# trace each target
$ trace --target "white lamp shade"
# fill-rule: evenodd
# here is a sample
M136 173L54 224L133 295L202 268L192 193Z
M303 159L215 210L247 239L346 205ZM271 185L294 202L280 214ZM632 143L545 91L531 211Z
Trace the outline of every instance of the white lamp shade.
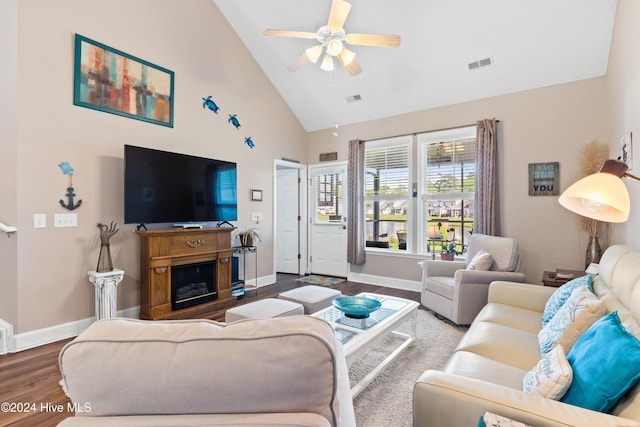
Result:
M325 55L320 67L322 70L327 71L333 71L334 69L334 62L333 57L329 55Z
M342 52L343 48L343 44L337 39L330 39L326 44L326 49L328 54L332 56L336 56L338 55Z
M322 53L323 47L322 45L316 45L316 46L306 49L305 53L309 61L313 63L316 63Z
M621 178L610 173L595 173L578 181L565 190L559 198L559 203L566 208L583 216L601 221L617 223L627 221L630 210L630 199L628 191Z

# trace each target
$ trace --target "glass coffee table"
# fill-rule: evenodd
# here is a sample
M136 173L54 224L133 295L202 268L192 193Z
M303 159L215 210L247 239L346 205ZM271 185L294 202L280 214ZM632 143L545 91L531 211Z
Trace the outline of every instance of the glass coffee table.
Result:
M343 344L347 363L349 367L368 350L374 347L390 334L400 337L402 342L379 364L368 373L365 377L352 387L351 391L354 398L389 364L399 356L404 349L414 341L416 334L416 322L418 303L410 300L378 294L368 293L362 293L357 296L372 298L381 302L381 307L372 313L368 318L360 319L346 317L343 312L332 306L311 315L328 321L333 327L337 337ZM409 334L396 331L398 327L407 322L411 322Z

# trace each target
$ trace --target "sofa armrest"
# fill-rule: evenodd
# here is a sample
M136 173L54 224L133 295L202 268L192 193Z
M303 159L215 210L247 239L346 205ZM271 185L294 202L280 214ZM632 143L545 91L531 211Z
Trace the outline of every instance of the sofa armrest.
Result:
M640 426L639 422L611 415L592 411L499 385L440 371L429 370L424 372L415 385L413 393L413 425L423 427L435 426L442 427L474 426L486 410L537 427L577 426L586 427L619 426Z
M421 265L423 272L423 278L425 275L432 276L438 276L453 277L456 271L461 269L465 269L466 265L464 261L451 261L429 260L424 260L417 263Z
M501 281L495 281L489 286L488 302L508 305L538 312L543 312L546 303L550 296L555 292L556 288L524 283L517 283Z
M484 283L489 284L495 281L523 282L525 278L524 273L516 272L491 271L477 270L469 270L463 269L457 271L455 274L456 282L461 283Z

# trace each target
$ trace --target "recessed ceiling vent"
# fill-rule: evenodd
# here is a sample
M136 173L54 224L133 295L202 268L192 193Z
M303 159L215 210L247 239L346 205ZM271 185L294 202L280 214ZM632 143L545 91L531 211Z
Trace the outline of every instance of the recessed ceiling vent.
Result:
M489 58L480 59L480 60L469 63L468 66L469 71L473 71L489 66L493 64L492 57L487 57Z
M348 96L345 98L347 103L349 104L357 102L360 102L362 99L361 95L357 94L356 95Z

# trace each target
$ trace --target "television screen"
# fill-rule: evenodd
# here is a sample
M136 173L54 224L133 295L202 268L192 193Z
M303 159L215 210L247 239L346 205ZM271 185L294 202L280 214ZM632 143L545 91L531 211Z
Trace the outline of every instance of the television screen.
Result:
M124 145L124 222L128 224L173 223L203 222L210 221L237 221L237 196L236 163L140 147Z

